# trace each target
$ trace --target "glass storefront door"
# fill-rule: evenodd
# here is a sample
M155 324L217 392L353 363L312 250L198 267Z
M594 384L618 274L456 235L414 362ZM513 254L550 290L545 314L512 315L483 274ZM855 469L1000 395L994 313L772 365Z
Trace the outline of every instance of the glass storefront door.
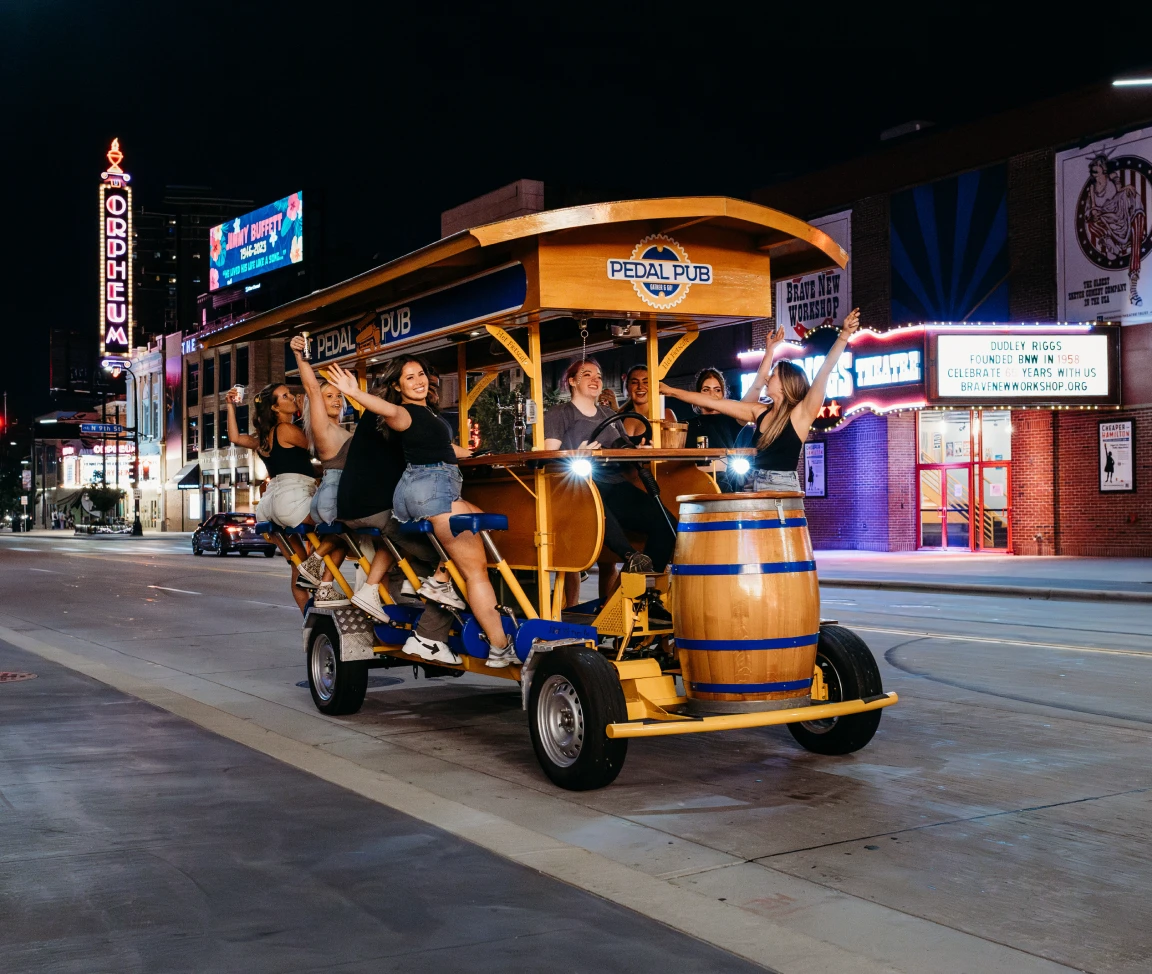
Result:
M1009 410L923 410L918 417L918 503L919 547L970 550L1007 550L1011 544L1011 415Z

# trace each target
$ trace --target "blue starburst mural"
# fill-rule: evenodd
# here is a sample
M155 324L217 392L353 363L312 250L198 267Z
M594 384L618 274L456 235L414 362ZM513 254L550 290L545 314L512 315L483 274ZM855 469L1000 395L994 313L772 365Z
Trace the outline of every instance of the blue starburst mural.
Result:
M1008 276L1007 179L1005 166L995 166L911 189L892 196L890 210L891 287L892 323L897 324L924 321L1008 321Z

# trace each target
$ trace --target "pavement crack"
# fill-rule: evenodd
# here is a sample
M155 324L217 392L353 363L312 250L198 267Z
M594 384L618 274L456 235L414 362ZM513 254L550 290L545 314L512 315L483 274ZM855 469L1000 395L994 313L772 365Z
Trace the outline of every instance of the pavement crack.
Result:
M966 817L961 817L893 830L876 833L809 846L786 850L748 860L759 864L783 856L862 842L870 839L888 837L924 831L951 825L983 821L996 818L1076 805L1112 798L1143 794L1152 792L1152 786L1099 795L1085 797L1040 805L1004 810Z

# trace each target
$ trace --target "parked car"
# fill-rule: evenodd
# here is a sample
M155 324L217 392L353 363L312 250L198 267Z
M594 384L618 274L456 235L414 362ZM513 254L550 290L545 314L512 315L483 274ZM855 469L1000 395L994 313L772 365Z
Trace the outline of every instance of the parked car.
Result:
M206 549L222 557L233 550L246 557L251 551L261 552L270 559L278 552L276 546L268 542L255 531L256 518L252 514L228 512L211 516L197 527L192 536L192 550L194 555L202 555Z

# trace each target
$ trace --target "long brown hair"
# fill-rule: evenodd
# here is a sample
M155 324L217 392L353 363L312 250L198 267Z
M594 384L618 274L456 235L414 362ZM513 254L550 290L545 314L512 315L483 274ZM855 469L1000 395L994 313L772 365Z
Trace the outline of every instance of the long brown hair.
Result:
M782 401L773 404L770 419L757 440L757 449L766 449L782 432L786 423L790 422L791 414L794 409L806 396L810 388L810 384L803 370L789 361L781 361L776 367L776 373L779 377L782 393ZM756 423L759 429L759 419L764 418L763 413Z
M266 457L270 455L272 447L272 437L276 428L279 424L280 420L274 409L275 403L274 391L280 387L291 388L285 383L269 383L254 396L253 401L255 408L253 418L253 423L260 445L258 451L261 455Z

